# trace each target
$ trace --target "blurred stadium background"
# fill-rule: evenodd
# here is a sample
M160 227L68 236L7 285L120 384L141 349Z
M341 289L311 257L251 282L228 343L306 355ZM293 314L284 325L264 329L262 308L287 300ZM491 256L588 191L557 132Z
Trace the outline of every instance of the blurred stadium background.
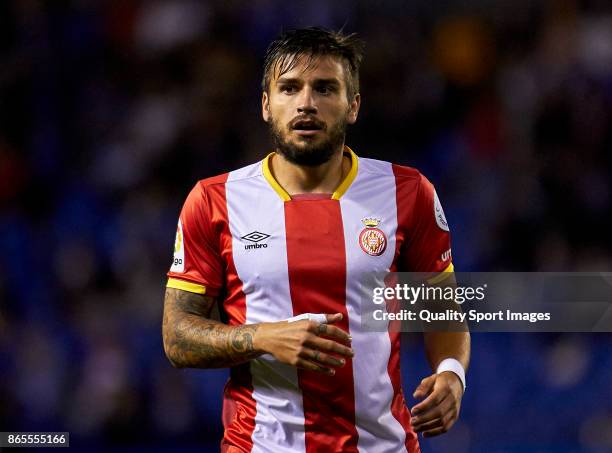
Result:
M71 431L72 444L105 447L199 447L216 452L221 434L221 393L228 371L176 371L163 356L160 329L165 274L170 264L177 217L184 198L196 180L258 160L271 148L259 111L261 63L266 44L283 28L316 25L359 32L368 44L362 75L363 112L346 140L360 155L416 166L436 184L452 229L454 262L461 271L612 271L612 202L612 3L606 0L514 1L307 1L57 1L17 0L0 2L0 431ZM448 435L421 443L424 452L612 452L612 340L610 334L474 334L473 360L460 420ZM418 337L408 337L402 364L407 395L428 371Z

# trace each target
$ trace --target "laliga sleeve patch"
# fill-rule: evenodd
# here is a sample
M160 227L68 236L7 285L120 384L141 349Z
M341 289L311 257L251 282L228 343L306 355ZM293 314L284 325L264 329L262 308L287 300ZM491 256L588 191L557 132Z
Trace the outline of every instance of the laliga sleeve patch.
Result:
M184 240L182 226L180 219L179 220L176 235L174 249L173 262L170 271L173 272L177 272L181 273L184 272Z
M443 230L448 232L449 229L442 206L435 190L434 191L434 214L438 227Z

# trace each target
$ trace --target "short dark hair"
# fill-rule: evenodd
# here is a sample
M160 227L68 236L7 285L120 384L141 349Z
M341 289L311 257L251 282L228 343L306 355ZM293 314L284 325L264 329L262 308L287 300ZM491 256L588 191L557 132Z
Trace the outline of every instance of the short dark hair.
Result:
M279 76L293 69L303 57L307 58L306 67L310 66L317 57L328 55L339 57L343 62L346 74L347 94L350 100L359 90L359 69L363 56L364 43L354 33L346 35L339 31L332 31L317 27L291 30L284 32L271 42L265 54L262 84L262 89L267 92L269 90L272 74L278 70Z

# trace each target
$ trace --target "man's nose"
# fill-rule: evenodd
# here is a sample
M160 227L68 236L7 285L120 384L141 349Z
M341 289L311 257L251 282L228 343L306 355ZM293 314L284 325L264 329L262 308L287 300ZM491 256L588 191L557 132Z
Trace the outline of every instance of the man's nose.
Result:
M313 90L309 87L305 87L300 94L300 96L297 111L301 114L317 114L317 107L315 101L313 97Z

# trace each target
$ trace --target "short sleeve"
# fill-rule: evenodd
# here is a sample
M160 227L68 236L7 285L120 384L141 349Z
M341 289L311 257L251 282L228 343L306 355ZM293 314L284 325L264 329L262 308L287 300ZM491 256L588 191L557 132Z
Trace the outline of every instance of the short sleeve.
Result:
M195 293L217 296L223 284L223 268L218 239L212 226L210 208L204 187L199 182L189 194L183 206L178 223L175 240L173 261L168 276L167 287L179 289Z
M402 270L406 271L436 274L453 271L450 236L449 227L441 204L435 189L431 182L424 175L419 175L419 180L415 202L411 228L407 232L407 239L401 251ZM435 277L428 281L433 282L441 280Z

